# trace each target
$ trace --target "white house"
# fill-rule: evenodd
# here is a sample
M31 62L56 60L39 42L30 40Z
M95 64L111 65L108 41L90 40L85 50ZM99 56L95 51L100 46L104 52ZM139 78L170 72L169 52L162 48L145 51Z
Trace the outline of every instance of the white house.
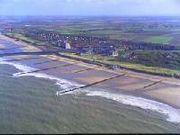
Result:
M69 42L66 42L65 47L65 49L71 49L71 46Z
M118 54L118 50L114 50L112 53L113 58L114 57L116 57L120 54Z

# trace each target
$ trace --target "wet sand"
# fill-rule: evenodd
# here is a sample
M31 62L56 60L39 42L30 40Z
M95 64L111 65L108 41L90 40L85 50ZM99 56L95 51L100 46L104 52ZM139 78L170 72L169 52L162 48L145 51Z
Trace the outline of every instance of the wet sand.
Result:
M128 92L128 94L139 95L151 98L168 104L178 109L180 109L180 80L178 79L164 77L146 74L125 70L111 70L95 65L89 64L79 61L74 60L53 55L33 56L27 55L29 56L16 56L6 57L6 59L13 60L18 60L18 62L38 69L43 69L48 68L48 70L38 71L41 73L46 73L60 78L65 79L85 85L90 84L104 80L118 75L122 75L122 76L112 79L106 81L92 86L98 88L106 89L118 92ZM39 49L27 44L18 42L3 36L3 38L1 35L0 39L3 39L13 43L11 44L16 46L18 43L18 47L23 51L39 51Z
M0 35L0 40L3 40L8 41L14 44L14 46L15 44L17 48L17 46L24 49L21 50L25 52L27 52L25 51L32 52L40 51L40 49L36 47L33 46L21 41L15 41L15 40L10 38L3 35Z
M0 49L4 49L6 47L2 44L0 44Z

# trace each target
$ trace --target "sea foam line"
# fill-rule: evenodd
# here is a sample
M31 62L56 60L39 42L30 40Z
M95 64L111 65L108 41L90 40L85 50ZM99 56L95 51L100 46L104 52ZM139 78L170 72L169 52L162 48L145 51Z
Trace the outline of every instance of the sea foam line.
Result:
M140 97L137 97L128 95L113 93L102 91L97 91L89 90L85 89L87 90L79 90L80 93L85 92L86 94L86 96L96 96L101 97L119 102L120 103L127 105L138 107L142 109L148 110L152 110L158 112L167 116L167 121L175 123L180 123L180 114L177 109L174 108L166 104L151 100ZM29 72L33 71L37 70L37 69L24 65L17 63L13 62L9 62L5 61L5 59L0 58L0 64L5 64L13 66L23 72L19 72L12 75L15 77L30 76L34 76L34 77L47 79L54 80L56 81L56 85L58 85L63 89L71 89L76 87L77 88L81 86L83 86L76 83L73 83L69 81L52 76L44 73L26 73ZM74 94L78 92L79 91L74 91L76 92L70 92L66 94ZM58 90L56 94L59 95L59 92L62 92Z
M47 79L56 81L56 85L59 85L64 91L64 89L68 90L66 89L71 89L82 86L83 85L80 85L76 83L68 81L64 79L58 78L54 76L43 73L27 73L23 74L25 73L22 74L22 72L20 72L18 73L12 75L16 77L30 76L34 76L32 77Z
M45 73L28 73L31 72L38 70L37 68L33 68L29 66L24 65L19 63L13 62L7 62L6 59L4 59L0 58L0 64L10 65L21 71L22 72L14 73L13 76L16 77L31 76L38 78L48 79L54 81L56 81L56 85L60 86L63 90L65 89L67 89L65 90L70 89L82 86L83 85L78 84L74 82L66 81L68 80L63 79L50 75L49 75ZM57 93L58 95L58 92Z
M89 96L94 96L103 97L107 99L113 100L123 104L133 106L138 107L142 109L155 111L165 115L167 118L166 120L170 122L176 123L180 123L180 112L176 109L166 104L158 102L153 100L147 99L141 97L137 97L128 95L112 93L103 91L90 91L88 89L86 95Z

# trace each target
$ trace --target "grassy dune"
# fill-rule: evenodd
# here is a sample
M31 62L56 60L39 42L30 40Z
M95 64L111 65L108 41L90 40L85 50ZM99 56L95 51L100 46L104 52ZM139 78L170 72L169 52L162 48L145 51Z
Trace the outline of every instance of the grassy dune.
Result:
M70 53L61 53L62 55L69 56L74 58L78 58L79 59L92 61L93 59L98 62L100 62L106 64L114 65L118 65L123 68L139 71L149 73L165 75L169 76L173 76L180 75L180 71L176 70L174 70L166 68L152 66L148 66L140 64L136 64L128 62L121 62L116 60L112 57L106 57L99 55L94 55L93 57L89 55L84 55L82 56Z

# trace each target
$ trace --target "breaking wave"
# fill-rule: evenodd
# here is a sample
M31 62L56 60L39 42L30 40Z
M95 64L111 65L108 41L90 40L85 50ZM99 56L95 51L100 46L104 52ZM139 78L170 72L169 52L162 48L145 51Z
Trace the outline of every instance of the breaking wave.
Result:
M137 97L128 95L113 93L102 91L85 90L83 89L84 90L79 90L80 94L82 92L86 92L86 96L96 96L101 97L119 102L120 103L127 105L138 107L142 109L155 111L165 115L166 117L167 115L167 121L169 121L175 123L180 123L180 112L178 112L178 110L166 104L151 100L140 97ZM4 59L0 58L0 64L5 64L13 66L22 72L14 73L13 75L14 77L31 76L35 76L33 77L48 79L56 81L56 85L59 85L62 89L66 90L80 87L82 85L72 82L50 75L43 73L27 73L29 72L36 71L37 69L21 64L13 62L7 62L6 59ZM66 94L74 94L77 92L70 92ZM59 95L59 93L58 90L56 94Z
M7 62L6 59L4 59L0 58L0 64L10 65L15 67L17 69L21 71L17 73L14 73L13 76L16 77L31 76L38 78L48 79L54 81L56 81L56 85L60 86L62 90L63 89L71 89L82 86L83 85L78 84L74 82L66 81L68 80L63 79L50 75L49 75L45 73L39 73L35 72L37 73L33 72L35 73L32 72L38 70L37 68L33 68L19 63L13 62ZM32 73L29 73L30 72Z
M112 93L103 91L87 91L86 95L89 96L94 96L103 97L107 99L113 100L123 104L133 106L138 107L142 109L148 110L152 110L158 112L167 116L167 121L169 121L175 123L180 123L180 112L176 109L166 104L151 100L140 97L137 97L128 95Z

